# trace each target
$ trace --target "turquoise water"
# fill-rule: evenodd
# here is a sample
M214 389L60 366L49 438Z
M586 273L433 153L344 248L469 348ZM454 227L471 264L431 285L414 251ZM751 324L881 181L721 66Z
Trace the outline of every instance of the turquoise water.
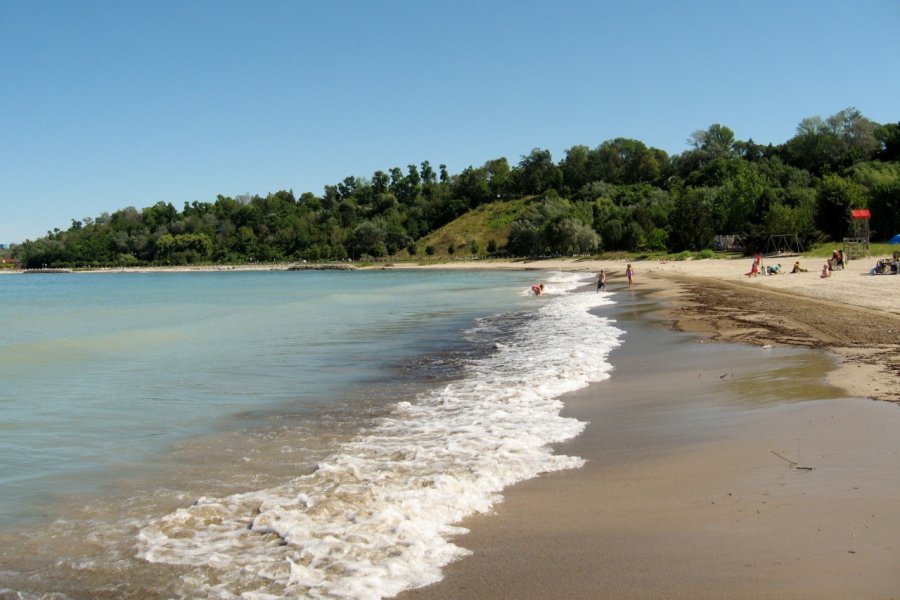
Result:
M3 307L3 327L0 336L0 457L0 528L8 527L49 497L85 491L102 484L103 473L117 466L132 467L150 461L173 441L236 425L229 417L244 412L279 408L299 412L350 395L360 383L386 376L385 367L445 342L474 318L526 300L518 293L530 280L522 273L367 271L359 272L241 272L49 274L0 277L0 303Z
M577 435L586 424L561 415L562 395L611 376L609 356L623 333L607 315L615 294L585 289L586 274L391 269L347 272L242 272L31 274L0 277L4 322L0 343L0 593L25 598L139 597L144 598L382 598L441 579L444 565L468 553L454 541L466 516L490 511L506 487L545 472L581 467L582 458L556 454L554 445ZM537 276L547 287L539 298L529 292Z

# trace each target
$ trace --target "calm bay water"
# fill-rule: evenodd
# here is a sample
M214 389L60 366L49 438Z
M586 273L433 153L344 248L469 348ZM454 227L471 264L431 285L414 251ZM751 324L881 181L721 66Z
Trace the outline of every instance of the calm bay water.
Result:
M0 337L0 524L0 571L23 593L63 593L72 598L95 597L102 588L119 598L144 585L142 597L253 597L382 597L439 579L441 566L466 552L450 541L460 518L489 507L503 487L544 471L579 466L579 458L553 456L547 445L576 435L584 424L559 417L559 395L606 377L610 367L606 357L622 333L592 311L610 302L610 294L574 293L580 275L545 275L549 294L539 299L526 294L535 274L519 272L387 270L383 271L46 274L0 277L4 324ZM50 575L33 576L34 564L53 560L59 567ZM40 542L51 530L57 542L53 549Z

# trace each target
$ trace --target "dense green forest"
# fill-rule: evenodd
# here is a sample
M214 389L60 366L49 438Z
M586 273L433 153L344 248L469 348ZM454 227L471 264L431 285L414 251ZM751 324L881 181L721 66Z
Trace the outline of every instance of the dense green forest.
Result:
M803 245L844 238L852 230L851 208L870 208L873 241L883 240L900 231L900 123L877 124L850 107L830 117L804 118L791 139L779 146L736 140L732 130L718 123L690 135L688 151L673 156L634 139L616 138L594 147L575 145L556 163L548 150L536 148L514 165L502 157L451 175L443 164L435 169L428 161L376 172L369 178L352 176L325 188L322 195L281 191L263 196L218 197L212 202L191 201L180 210L165 201L139 210L130 206L109 214L72 221L71 227L16 246L13 254L27 267L132 266L154 264L229 263L310 260L361 260L431 255L515 256L593 254L609 251L672 252L713 248L717 235L736 236L747 250L760 249L772 234L796 234ZM506 205L506 220L498 230L470 232L464 239L442 239L434 233L464 214L501 203Z

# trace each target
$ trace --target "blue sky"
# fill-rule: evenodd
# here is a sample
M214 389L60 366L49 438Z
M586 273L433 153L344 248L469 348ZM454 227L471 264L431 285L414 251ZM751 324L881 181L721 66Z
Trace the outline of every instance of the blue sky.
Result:
M557 162L573 144L595 146L615 137L634 138L673 154L685 151L690 134L717 122L732 128L737 138L777 144L787 141L805 116L827 117L851 105L876 122L900 122L900 4L897 0L625 1L342 1L110 1L0 0L0 243L16 243L70 227L71 221L131 206L142 208L164 200L181 209L186 201L214 201L217 195L265 194L283 189L321 194L325 184L426 160L447 165L451 173L504 155L514 165L535 147L549 149Z

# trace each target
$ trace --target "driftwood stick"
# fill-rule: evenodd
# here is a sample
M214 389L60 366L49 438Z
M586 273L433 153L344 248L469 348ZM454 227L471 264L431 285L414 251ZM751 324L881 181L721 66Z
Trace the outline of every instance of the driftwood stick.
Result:
M793 461L770 449L769 451L773 454L789 463L791 467L801 470L810 470L808 471L814 470L814 467L800 466L797 462Z
M789 463L793 466L799 464L794 461L793 461L770 449L769 451L773 454Z

